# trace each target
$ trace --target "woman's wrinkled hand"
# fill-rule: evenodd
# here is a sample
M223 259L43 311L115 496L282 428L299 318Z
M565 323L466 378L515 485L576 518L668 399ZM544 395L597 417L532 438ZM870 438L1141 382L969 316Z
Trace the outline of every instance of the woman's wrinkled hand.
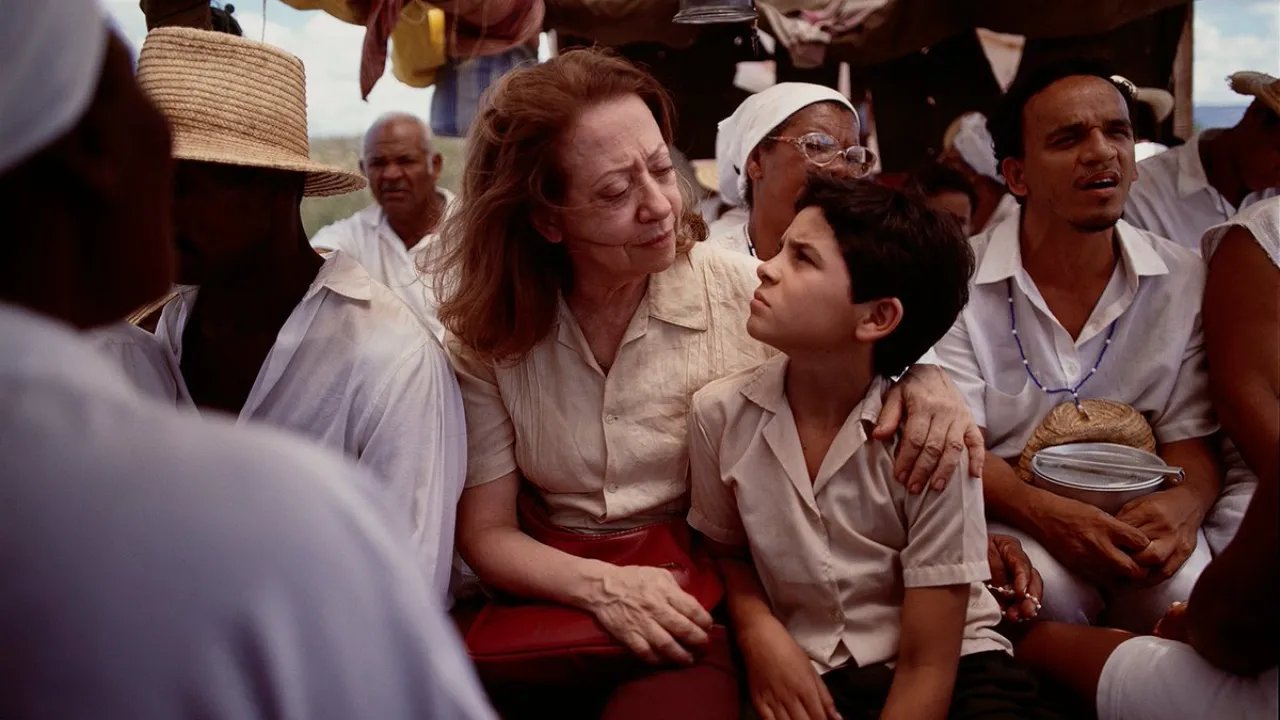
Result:
M894 476L914 494L921 492L928 486L936 490L944 489L968 451L968 472L973 477L981 477L985 455L985 441L961 394L942 369L932 365L916 365L887 394L872 436L887 441L902 425L902 441L895 459Z
M666 660L690 665L696 660L691 650L703 647L709 642L708 631L713 623L711 616L697 601L680 587L671 573L661 568L638 566L614 566L603 576L597 597L588 605L588 609L611 635L639 657L652 664L660 664Z

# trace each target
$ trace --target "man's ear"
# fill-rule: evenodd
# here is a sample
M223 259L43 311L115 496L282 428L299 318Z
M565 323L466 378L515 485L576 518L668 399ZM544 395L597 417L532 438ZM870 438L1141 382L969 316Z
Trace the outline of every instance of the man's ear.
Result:
M441 174L443 165L443 156L439 153L434 153L431 160L431 175L434 180L438 180Z
M747 159L744 171L745 176L754 183L759 181L763 175L763 168L760 157L761 153L759 147L752 150Z
M560 228L558 218L553 216L551 212L545 209L535 211L532 215L532 222L536 230L550 243L557 244L563 241L563 234Z
M1001 164L1001 172L1005 179L1006 186L1013 195L1023 198L1027 198L1028 190L1025 181L1023 160L1012 157L1006 157Z
M883 298L858 304L866 310L859 319L855 331L855 337L859 342L870 343L880 340L889 335L901 322L903 315L903 308L899 299L895 298Z

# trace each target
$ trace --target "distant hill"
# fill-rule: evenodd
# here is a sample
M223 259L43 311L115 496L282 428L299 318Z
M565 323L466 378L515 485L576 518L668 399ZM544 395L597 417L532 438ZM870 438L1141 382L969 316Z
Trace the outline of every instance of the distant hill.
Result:
M302 203L302 215L305 229L309 237L326 225L349 216L372 203L372 195L366 189L359 192L334 197L307 199ZM313 138L310 143L311 157L316 161L358 172L360 137L346 137L342 138ZM444 155L442 175L438 184L452 191L459 188L465 141L459 138L436 137L433 141L437 151Z
M1227 127L1234 126L1243 115L1247 105L1198 105L1193 108L1193 123L1197 129L1205 129L1217 127Z

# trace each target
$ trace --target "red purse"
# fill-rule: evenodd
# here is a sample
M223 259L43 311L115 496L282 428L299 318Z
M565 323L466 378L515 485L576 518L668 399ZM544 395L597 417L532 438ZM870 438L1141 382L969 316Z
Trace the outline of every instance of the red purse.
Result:
M590 613L569 606L503 596L488 600L464 631L465 644L484 684L579 684L619 677L645 668L644 663L610 635ZM522 530L535 540L578 557L601 560L622 566L635 565L661 567L671 571L680 586L710 612L723 598L723 587L711 558L695 544L692 531L682 518L614 532L587 534L563 530L549 523L541 507L525 493L521 493L518 506Z

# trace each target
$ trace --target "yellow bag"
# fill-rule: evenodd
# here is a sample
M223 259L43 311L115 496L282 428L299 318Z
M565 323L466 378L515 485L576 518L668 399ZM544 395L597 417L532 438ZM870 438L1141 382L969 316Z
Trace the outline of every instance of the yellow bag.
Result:
M436 72L447 61L446 18L444 11L421 0L411 0L403 6L400 17L391 35L389 52L394 76L400 81L414 88L424 88L434 83ZM365 25L364 6L353 8L349 0L281 0L287 5L299 10L321 10L348 23Z
M437 69L446 63L446 17L443 11L420 0L412 0L403 7L399 21L392 33L390 54L393 74L401 82L414 88L424 88L434 83Z

